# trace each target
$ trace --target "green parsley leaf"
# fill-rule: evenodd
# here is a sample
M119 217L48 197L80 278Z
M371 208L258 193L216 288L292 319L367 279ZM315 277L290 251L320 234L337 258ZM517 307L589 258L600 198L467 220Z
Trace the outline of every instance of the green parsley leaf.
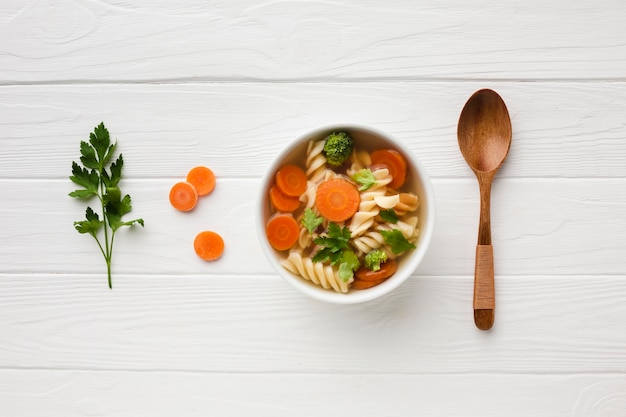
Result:
M349 250L343 250L341 258L338 272L339 276L342 281L347 282L353 277L354 273L360 266L360 262L357 256L353 251Z
M100 123L94 130L90 135L90 140L89 142L95 151L97 155L98 160L102 166L108 162L108 157L110 157L112 153L114 145L111 145L109 133L103 123Z
M102 171L104 183L106 187L116 187L118 184L121 178L122 169L123 165L123 157L121 153L115 162L112 163L110 167L110 174L105 170Z
M398 254L410 249L414 249L417 247L413 244L409 243L400 230L394 229L389 231L381 230L380 232L384 239L387 244L390 245L391 249L394 254Z
M327 234L314 239L314 243L322 247L312 258L313 262L328 262L332 265L339 265L339 278L346 282L353 276L353 272L360 266L359 260L355 253L350 249L348 243L351 236L349 228L344 226L343 228L331 221L328 227Z
M314 239L314 243L327 248L331 249L332 252L336 252L341 249L346 248L351 235L349 228L345 227L342 228L334 222L330 222L328 228L326 236L322 236Z
M95 237L103 224L103 223L99 218L98 214L93 211L90 207L87 207L86 212L86 220L74 222L74 226L79 233L84 234L89 234Z
M379 214L383 220L384 221L388 223L395 224L397 223L399 219L398 218L396 212L392 209L387 209L383 210L380 210Z
M88 168L99 170L101 167L96 156L96 152L94 148L87 142L81 140L80 145L81 156L80 159L83 165Z
M99 177L97 171L85 168L81 168L76 162L73 162L72 167L72 175L69 177L72 182L84 188L84 190L77 190L70 194L71 197L86 198L97 195L98 195Z
M352 177L355 182L361 186L357 189L360 191L364 191L375 185L377 181L372 171L368 168L363 168L356 172Z
M122 216L128 213L132 210L131 198L128 194L122 197L120 189L116 187L108 187L104 198L106 211L108 216L108 223L113 230L117 230L119 227L131 225L135 222L142 224L144 222L140 219L134 220L130 222L122 222Z
M100 199L102 210L102 219L92 208L87 207L85 220L74 222L74 226L80 234L89 234L94 237L104 257L107 266L108 284L112 289L111 272L114 236L120 227L138 224L144 226L143 218L125 221L121 218L132 210L131 197L128 195L123 195L119 187L119 183L122 176L123 159L121 155L107 168L116 148L116 143L111 143L109 132L101 122L90 135L90 142L80 141L80 159L82 167L76 162L72 162L72 174L70 180L83 188L69 193L70 197L85 199L96 196ZM99 235L104 228L103 236Z
M324 221L323 217L318 217L312 209L309 207L305 209L301 222L304 227L312 234Z
M98 194L96 192L88 190L76 190L69 193L69 196L81 199L87 199Z

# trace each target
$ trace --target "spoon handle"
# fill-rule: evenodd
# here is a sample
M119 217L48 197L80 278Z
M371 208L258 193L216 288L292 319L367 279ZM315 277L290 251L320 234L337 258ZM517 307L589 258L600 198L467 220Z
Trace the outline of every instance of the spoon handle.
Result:
M481 202L478 241L476 249L473 305L474 311L474 320L477 327L482 330L487 330L491 328L494 322L495 294L494 261L491 240L490 203L491 185L494 173L477 173L480 188Z
M486 330L492 327L494 320L495 297L494 280L493 245L477 245L476 250L475 276L474 283L474 296L473 303L475 323L481 330Z
M493 251L492 245L477 245L476 250L475 278L474 291L474 309L491 309L495 308L494 274Z

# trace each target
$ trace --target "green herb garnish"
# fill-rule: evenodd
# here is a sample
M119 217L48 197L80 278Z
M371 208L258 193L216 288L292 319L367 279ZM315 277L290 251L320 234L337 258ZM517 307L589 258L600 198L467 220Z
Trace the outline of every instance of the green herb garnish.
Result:
M108 286L112 289L111 265L115 233L123 226L131 226L136 223L144 227L144 222L141 218L123 222L122 217L132 210L131 196L122 194L118 186L122 175L123 158L121 153L114 162L110 162L116 149L116 143L111 143L109 133L104 124L100 123L90 135L89 142L81 141L80 147L82 167L75 160L72 164L72 173L69 180L82 187L68 194L72 197L87 200L97 196L101 204L102 218L89 206L86 210L86 219L74 222L74 227L79 233L91 235L96 241L104 257L107 267Z
M343 250L342 255L338 272L339 276L342 281L347 282L353 277L354 273L360 266L360 262L357 256L353 251L349 250Z
M380 210L379 214L383 220L384 221L388 223L395 224L399 221L397 214L394 210L395 209L387 209L385 210Z
M382 264L388 260L388 256L386 252L380 249L372 249L364 258L364 263L365 267L372 271L376 271L380 270Z
M323 217L318 217L312 209L309 207L305 209L301 222L302 224L309 232L311 234L323 223L324 219Z
M375 185L377 181L372 171L368 168L363 168L353 174L351 178L359 185L358 191L364 191L370 188Z
M394 229L389 231L381 230L380 232L383 237L385 241L391 248L391 250L394 254L398 254L410 249L414 249L417 247L415 245L410 243L404 236L401 231L397 229Z
M351 236L351 233L348 227L341 227L335 223L331 222L328 226L327 235L314 239L314 243L322 247L312 258L313 262L330 262L331 265L339 264L339 278L346 282L353 277L353 272L358 268L360 264L357 256L349 247L348 243Z

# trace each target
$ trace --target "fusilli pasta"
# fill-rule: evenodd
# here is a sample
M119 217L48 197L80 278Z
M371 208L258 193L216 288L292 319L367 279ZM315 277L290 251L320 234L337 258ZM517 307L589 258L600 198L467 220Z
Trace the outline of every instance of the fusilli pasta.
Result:
M362 150L356 150L356 147L352 152L351 159L352 163L350 167L347 171L347 175L351 177L358 171L371 165L371 157L369 152Z
M381 233L377 230L368 229L367 232L351 240L351 244L356 250L359 257L369 252L374 249L378 249L385 245L385 241Z
M376 199L385 196L387 192L386 187L392 179L388 169L383 168L374 171L373 173L376 183L366 190L360 192L360 202L358 210L353 216L349 223L349 227L352 237L358 237L367 231L374 223L374 219L379 213L379 208Z
M281 261L281 265L289 271L326 289L332 289L338 292L344 293L348 292L349 287L353 279L345 282L340 279L337 271L333 266L317 262L313 262L310 257L303 256L302 251L294 249L290 251L286 259Z
M324 144L324 140L310 141L307 148L306 161L306 174L309 180L317 184L323 177L327 166L327 160L323 152Z
M417 195L412 193L402 192L404 193L399 193L399 200L398 204L394 208L395 212L396 210L397 215L401 216L407 213L416 211L419 206L419 200Z

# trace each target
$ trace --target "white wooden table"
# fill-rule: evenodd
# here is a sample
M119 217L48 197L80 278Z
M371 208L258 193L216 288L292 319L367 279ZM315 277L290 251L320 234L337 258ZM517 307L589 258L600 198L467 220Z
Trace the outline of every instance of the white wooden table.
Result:
M0 6L0 248L0 416L551 416L626 416L626 3L620 0L530 1L256 1L4 0ZM296 137L320 125L355 122L391 133L419 157L430 173L437 197L437 225L428 257L405 285L378 301L351 306L329 305L304 297L276 275L262 255L254 229L254 200L264 171L278 151ZM510 155L495 180L492 197L492 229L496 262L496 323L490 332L474 328L471 301L479 203L477 182L457 149L456 126L463 104L475 89L494 88L506 101L514 127ZM126 158L122 189L134 198L133 216L145 218L146 228L121 231L116 240L112 291L107 288L104 262L91 237L78 235L71 224L83 216L85 205L68 197L71 162L79 157L79 143L103 120ZM166 198L171 185L199 163L211 167L219 178L216 190L191 213L175 212ZM205 228L218 231L227 242L223 258L211 264L197 259L191 246L194 235Z

